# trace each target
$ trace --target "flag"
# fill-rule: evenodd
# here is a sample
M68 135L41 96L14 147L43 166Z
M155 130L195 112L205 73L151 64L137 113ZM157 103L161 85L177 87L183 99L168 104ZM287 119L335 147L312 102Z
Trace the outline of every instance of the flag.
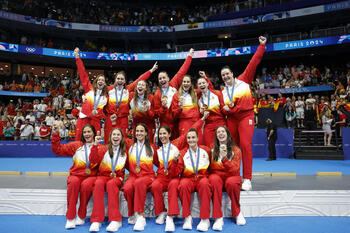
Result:
M278 112L277 111L279 107L279 102L281 101L278 100L276 101L275 101L274 105L273 109L274 107L274 112Z

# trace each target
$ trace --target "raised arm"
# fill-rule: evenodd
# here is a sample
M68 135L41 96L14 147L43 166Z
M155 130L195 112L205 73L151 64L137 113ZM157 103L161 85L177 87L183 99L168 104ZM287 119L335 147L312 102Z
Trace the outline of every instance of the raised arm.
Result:
M51 142L51 146L52 150L56 155L63 156L74 156L75 153L78 148L79 148L81 144L82 143L78 141L69 143L67 144L61 144L60 142L60 138L59 134L58 127L54 128L55 126L53 128L53 132Z
M181 150L187 147L187 140L186 138L188 130L183 135L179 137L172 141L172 144L176 146L179 150ZM206 118L209 116L209 112L207 111L202 115L204 116L190 127L195 129L197 132L201 130Z
M208 84L208 89L212 91L214 90L214 87L208 75L209 74L207 74L203 71L199 71L199 75L201 78L205 78L207 80Z
M80 50L78 49L80 48L75 48L74 53L76 59L76 63L81 83L85 92L86 93L93 89L93 85L91 83L88 75L85 69L85 67L79 55Z
M107 152L108 148L109 147L99 144L101 140L101 136L96 136L95 139L94 145L92 146L91 151L89 158L89 159L91 163L95 163L100 164L104 157L104 154Z
M150 77L152 73L158 69L158 65L157 62L156 62L151 69L142 74L140 77L130 84L126 86L126 88L129 92L133 92L137 84L140 80L146 80Z
M238 78L239 79L249 84L251 84L254 78L254 77L256 70L257 67L261 61L266 47L265 45L266 43L266 38L262 36L260 36L259 39L260 44L256 52L250 61L248 65L245 70Z
M177 89L181 86L182 78L187 74L188 70L190 67L192 60L192 58L194 54L194 49L191 48L189 52L189 54L185 61L179 70L176 74L171 80L169 83L169 85L170 85Z

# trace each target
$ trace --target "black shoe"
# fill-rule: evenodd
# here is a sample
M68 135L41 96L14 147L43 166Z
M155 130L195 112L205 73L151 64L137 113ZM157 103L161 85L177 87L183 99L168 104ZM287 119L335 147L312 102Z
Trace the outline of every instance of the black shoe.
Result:
M267 158L266 161L271 161L276 159L271 158Z

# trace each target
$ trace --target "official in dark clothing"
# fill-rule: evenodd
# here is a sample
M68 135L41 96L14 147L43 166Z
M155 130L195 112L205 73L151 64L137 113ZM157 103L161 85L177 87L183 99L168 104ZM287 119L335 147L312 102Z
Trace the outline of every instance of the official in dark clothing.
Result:
M276 125L273 124L271 119L268 118L266 121L267 125L267 137L268 143L269 157L265 160L268 161L276 160L276 150L275 146L277 139L277 129Z
M306 130L316 130L316 124L317 120L316 113L315 109L314 109L312 104L308 103L307 104L304 115L305 116L304 120L305 122L305 126ZM310 136L312 135L314 140L313 139L313 144L317 144L317 141L316 134L312 134ZM310 142L310 138L308 135L307 137L307 144L311 143Z

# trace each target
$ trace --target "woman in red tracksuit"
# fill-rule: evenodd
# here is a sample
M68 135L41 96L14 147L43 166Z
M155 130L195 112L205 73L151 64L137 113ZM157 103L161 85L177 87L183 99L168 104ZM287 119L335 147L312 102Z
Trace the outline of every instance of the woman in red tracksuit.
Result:
M239 147L234 144L231 134L226 126L219 126L216 130L212 154L212 158L209 169L210 171L209 180L213 190L213 209L212 216L215 220L213 226L213 230L221 231L224 224L223 220L222 205L222 192L224 187L231 200L231 206L232 216L236 218L237 225L245 225L246 222L243 215L240 210L240 193L242 181L240 175L241 153Z
M89 231L98 231L105 217L105 209L104 200L105 190L107 191L108 197L108 216L110 223L105 230L115 232L122 226L122 216L119 209L119 192L124 181L125 165L127 158L127 143L124 139L124 135L122 129L118 128L114 128L110 133L107 146L98 145L101 147L94 146L91 150L91 162L99 164L99 175L95 182L93 192L93 208L91 216L91 225ZM96 146L99 142L100 136L97 136L95 142Z
M164 125L168 126L173 134L172 137L176 136L177 132L175 132L175 128L177 128L176 122L174 122L172 113L171 109L171 105L173 97L177 92L181 84L183 78L186 74L191 64L194 51L193 49L190 49L189 54L187 58L184 63L174 77L173 77L169 83L169 77L167 71L161 71L158 75L159 87L155 93L153 98L153 102L155 117L159 118L160 125Z
M107 88L108 92L108 102L105 108L106 116L106 120L104 130L105 135L104 139L104 143L107 144L108 142L109 132L114 128L121 128L126 136L128 126L129 104L131 98L130 97L131 92L133 92L137 84L141 80L146 80L150 77L153 72L157 70L158 66L156 62L153 67L148 71L143 74L135 81L128 85L124 86L126 82L126 75L124 71L119 72L115 74L115 81L114 85Z
M192 125L200 119L200 114L198 104L198 100L200 96L200 91L195 89L192 84L191 77L192 76L186 75L183 78L182 83L177 93L174 95L171 106L171 110L173 115L173 120L178 119L179 123L179 136L184 135L190 129ZM199 144L203 144L202 130L199 130L198 133L199 140Z
M186 135L187 141L189 148L181 151L180 158L174 157L174 166L172 166L176 175L182 174L178 189L180 198L182 203L182 214L185 219L184 220L183 229L192 230L191 203L191 195L195 190L198 192L200 199L200 222L197 226L197 230L202 231L207 231L210 225L209 219L210 215L210 201L212 194L212 188L207 177L208 175L208 170L210 163L210 151L208 147L198 145L198 134L195 129L191 128Z
M201 92L201 96L198 102L199 103L200 111L203 114L204 111L208 111L210 116L206 119L203 132L203 135L205 135L203 144L207 146L212 146L214 139L215 131L217 127L222 125L226 125L226 121L223 108L224 104L221 92L209 87L213 85L209 84L208 80L204 72L200 72L200 77L197 81L197 87Z
M67 156L73 156L73 164L69 171L70 173L67 180L67 210L66 215L67 221L65 225L66 229L75 228L76 225L83 225L85 221L87 204L90 198L98 169L98 164L96 163L90 162L91 158L90 154L96 134L94 126L88 124L83 127L83 131L79 141L72 142L67 144L60 144L59 128L57 124L54 122L52 133L52 140L51 142L52 150L56 155ZM80 204L77 217L75 220L76 214L76 206L78 198L80 192Z
M86 71L83 63L79 56L80 48L75 48L74 52L76 59L76 63L81 83L83 87L84 91L82 106L76 126L76 140L80 140L80 136L82 132L82 127L88 123L94 126L96 130L98 135L100 135L101 129L101 119L104 118L103 109L107 102L107 88L105 79L104 75L98 75L94 81L92 86L89 77Z
M136 124L134 135L134 144L130 147L127 160L126 167L130 171L130 176L125 183L123 189L124 196L127 202L128 208L128 216L129 214L128 223L131 224L135 224L133 230L142 231L146 225L146 220L143 213L144 211L146 196L148 190L155 177L153 166L153 159L155 155L154 150L151 145L149 139L147 126L142 123Z
M139 124L139 123L143 123L147 126L148 130L148 135L152 144L153 140L153 137L155 129L155 124L153 108L152 101L153 97L150 93L150 91L147 82L143 80L140 80L137 84L134 91L131 95L130 107L130 111L132 116L133 122L133 128L135 131L135 126Z
M221 90L223 97L225 106L223 108L227 113L227 125L232 136L237 144L242 149L243 169L243 180L242 189L247 191L252 189L251 183L252 173L252 150L251 146L254 128L254 108L250 86L254 78L256 69L262 58L265 48L266 38L261 36L259 38L260 44L255 54L243 73L239 77L235 78L230 68L226 66L221 69L221 74L222 78L225 83L225 87Z
M152 183L151 188L151 192L154 198L155 215L159 217L157 217L155 222L158 224L163 224L166 216L166 222L165 231L175 231L175 226L173 220L173 216L179 215L178 196L178 187L180 180L177 174L170 173L171 168L174 163L174 157L178 157L180 151L187 146L186 135L182 135L182 136L170 142L171 132L169 127L165 125L161 125L158 131L158 138L159 148L157 151L157 158L154 159L154 162L158 168L157 171L157 175L156 179ZM197 130L201 130L203 124L208 114L203 114L205 115L192 126ZM163 196L163 191L168 191L168 212L165 208Z

